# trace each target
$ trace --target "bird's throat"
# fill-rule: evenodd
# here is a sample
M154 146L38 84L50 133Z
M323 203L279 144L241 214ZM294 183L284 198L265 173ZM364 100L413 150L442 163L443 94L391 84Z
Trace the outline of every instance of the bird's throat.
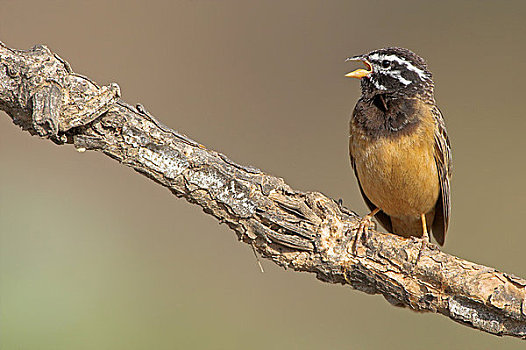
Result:
M388 111L388 107L386 99L386 96L383 94L377 94L373 99L373 104L384 113Z

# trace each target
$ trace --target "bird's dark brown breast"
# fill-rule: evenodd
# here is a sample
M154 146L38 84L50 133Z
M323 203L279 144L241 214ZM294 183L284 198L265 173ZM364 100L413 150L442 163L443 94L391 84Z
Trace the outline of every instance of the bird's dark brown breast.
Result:
M412 133L421 121L417 116L417 112L422 102L417 99L407 99L403 98L393 99L389 99L380 95L376 95L372 100L368 101L360 100L357 104L353 116L353 122L356 128L367 134L370 138L383 137L398 137Z

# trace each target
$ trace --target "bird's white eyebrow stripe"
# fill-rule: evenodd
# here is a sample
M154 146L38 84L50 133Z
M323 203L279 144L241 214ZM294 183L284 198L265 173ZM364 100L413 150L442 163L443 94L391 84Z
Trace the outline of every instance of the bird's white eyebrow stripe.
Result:
M418 74L421 80L425 80L429 78L425 71L421 69L416 67L410 62L398 56L394 55L386 55L375 53L369 57L370 59L382 61L380 60L387 60L397 62L397 63L406 65L407 69L414 72Z

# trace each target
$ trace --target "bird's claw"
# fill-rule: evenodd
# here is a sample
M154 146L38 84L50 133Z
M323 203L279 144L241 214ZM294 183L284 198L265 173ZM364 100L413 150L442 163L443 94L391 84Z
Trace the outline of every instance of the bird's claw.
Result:
M426 230L421 238L418 239L421 241L421 244L416 260L415 264L416 266L419 262L423 252L430 244L430 238L427 232Z
M367 235L368 231L372 229L375 230L376 228L376 224L373 220L372 222L372 216L368 215L367 215L366 216L360 219L354 238L352 247L352 251L353 255L356 255L357 251L356 250L358 241L363 242L365 237L365 240L367 240Z

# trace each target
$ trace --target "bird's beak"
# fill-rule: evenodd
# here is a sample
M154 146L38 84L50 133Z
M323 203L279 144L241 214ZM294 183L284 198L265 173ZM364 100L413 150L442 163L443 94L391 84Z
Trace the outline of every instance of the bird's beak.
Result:
M372 73L373 69L372 70L372 65L367 61L368 60L361 55L360 56L356 56L350 57L345 60L345 62L352 61L359 61L363 62L366 67L366 69L358 69L353 71L346 74L345 77L355 78L360 79L367 76Z

